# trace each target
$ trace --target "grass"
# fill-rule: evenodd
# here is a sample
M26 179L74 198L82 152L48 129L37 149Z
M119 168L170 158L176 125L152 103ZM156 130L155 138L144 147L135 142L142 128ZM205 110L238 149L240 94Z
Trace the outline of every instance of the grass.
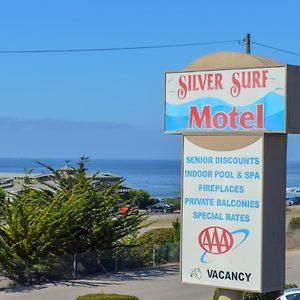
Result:
M291 206L290 207L286 207L286 215L288 216L290 215L295 216L299 215L300 217L300 214L299 207L295 207Z

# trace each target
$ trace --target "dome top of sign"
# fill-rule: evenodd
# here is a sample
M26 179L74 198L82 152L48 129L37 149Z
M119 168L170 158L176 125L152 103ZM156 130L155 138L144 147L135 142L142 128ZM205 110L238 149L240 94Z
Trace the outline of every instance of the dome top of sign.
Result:
M238 52L215 52L217 53L212 53L201 57L197 59L190 64L185 68L185 71L206 70L222 69L245 68L273 67L280 66L284 65L274 59L262 56L256 55L247 54Z

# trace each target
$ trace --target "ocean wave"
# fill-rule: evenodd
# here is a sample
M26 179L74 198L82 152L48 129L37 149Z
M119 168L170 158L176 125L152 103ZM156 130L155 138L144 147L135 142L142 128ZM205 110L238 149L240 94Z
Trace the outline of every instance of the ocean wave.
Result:
M187 103L179 104L173 104L166 102L166 115L170 116L183 117L189 115L190 106L197 106L198 110L202 110L204 106L209 105L213 108L217 107L222 108L226 110L231 111L233 107L237 107L239 112L243 113L244 111L248 111L250 108L259 104L263 104L266 114L273 115L283 110L284 110L284 106L285 102L284 100L284 96L278 94L273 92L270 92L263 97L259 99L253 103L248 105L234 105L222 99L209 97L199 98Z
M300 193L300 187L288 187L287 189L286 187L286 192L289 193Z
M205 105L210 105L212 115L220 111L227 113L227 114L231 112L234 106L221 99L209 98L201 98L186 104L176 105L167 103L166 106L165 131L181 131L179 130L189 131L199 130L193 123L193 128L188 128L190 109L192 105L197 107L198 111L202 111ZM285 104L284 97L272 92L250 105L244 106L235 106L240 114L241 114L247 111L256 114L256 105L262 104L264 107L264 130L273 131L283 131L285 122ZM201 128L202 131L220 131L217 129L209 129ZM221 130L223 131L232 131L229 125ZM245 131L238 123L237 131Z

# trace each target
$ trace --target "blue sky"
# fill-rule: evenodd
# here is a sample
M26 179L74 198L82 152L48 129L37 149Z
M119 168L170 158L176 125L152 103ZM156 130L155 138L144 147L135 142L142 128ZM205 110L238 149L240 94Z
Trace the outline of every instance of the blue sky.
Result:
M0 98L1 102L0 119L4 144L0 148L0 157L77 157L81 155L88 155L94 158L140 158L179 159L181 154L180 136L164 136L162 132L163 110L164 72L181 69L200 56L217 51L245 51L238 42L217 45L113 52L44 54L0 54ZM300 3L296 1L172 1L135 1L68 0L34 1L12 0L0 2L0 50L14 50L121 47L231 40L241 40L248 31L254 41L300 53L299 30L299 15ZM258 46L252 45L252 53L273 57L284 63L300 65L300 56L294 56ZM300 140L296 135L289 139L289 160L299 160L297 155Z

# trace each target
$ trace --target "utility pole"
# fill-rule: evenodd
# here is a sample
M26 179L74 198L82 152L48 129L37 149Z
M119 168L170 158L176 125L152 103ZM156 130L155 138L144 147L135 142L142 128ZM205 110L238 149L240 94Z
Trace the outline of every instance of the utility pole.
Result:
M244 39L246 49L246 53L249 54L250 54L250 33L247 33Z

